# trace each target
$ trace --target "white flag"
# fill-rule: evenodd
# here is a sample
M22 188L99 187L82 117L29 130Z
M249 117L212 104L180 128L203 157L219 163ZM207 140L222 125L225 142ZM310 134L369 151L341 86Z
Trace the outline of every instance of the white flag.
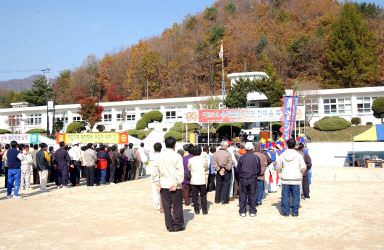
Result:
M219 55L220 59L223 59L223 44L221 44L220 52Z

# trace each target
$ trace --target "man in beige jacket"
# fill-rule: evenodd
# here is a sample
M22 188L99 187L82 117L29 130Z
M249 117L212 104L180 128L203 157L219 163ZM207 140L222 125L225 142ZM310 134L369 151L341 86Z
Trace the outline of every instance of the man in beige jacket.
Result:
M182 184L184 177L184 169L181 156L175 152L176 139L172 137L167 137L165 141L166 150L162 152L156 158L153 163L153 170L152 181L156 184L158 189L160 189L161 198L164 210L166 229L170 232L184 231L184 225L182 197ZM170 209L173 208L173 213Z
M231 154L227 151L228 145L228 141L222 141L220 149L214 153L212 160L212 164L216 172L217 172L216 177L216 186L215 203L219 203L222 202L222 204L229 204L229 193L230 183L232 175L232 158Z

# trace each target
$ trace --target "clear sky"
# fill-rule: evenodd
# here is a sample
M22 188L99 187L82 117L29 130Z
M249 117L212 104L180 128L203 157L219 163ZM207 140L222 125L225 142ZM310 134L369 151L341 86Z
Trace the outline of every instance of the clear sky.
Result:
M59 71L66 69L72 69L80 65L87 55L94 54L100 58L107 52L132 45L143 39L156 35L160 35L165 28L171 27L174 22L181 22L187 14L193 14L203 11L207 6L211 6L214 0L91 0L1 0L0 7L0 80L4 80L27 77L33 74L38 74L40 69L46 68L49 61L51 69L51 77L56 77Z
M87 55L94 54L100 58L107 52L134 44L140 40L156 35L160 35L165 28L171 27L174 22L180 23L187 14L193 14L203 11L207 6L211 6L215 1L210 0L81 0L1 0L0 15L0 80L4 80L27 77L33 74L41 73L41 69L46 68L49 61L51 69L51 78L57 77L59 71L66 69L73 69L80 65ZM377 4L384 7L384 0L370 0Z

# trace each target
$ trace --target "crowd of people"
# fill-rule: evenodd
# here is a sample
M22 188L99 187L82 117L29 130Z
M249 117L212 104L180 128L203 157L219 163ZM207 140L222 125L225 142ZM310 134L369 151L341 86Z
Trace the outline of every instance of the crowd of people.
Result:
M261 206L263 201L267 198L268 193L277 192L277 187L282 185L281 213L284 217L289 215L292 206L292 216L299 216L300 198L310 200L309 187L310 181L308 175L312 165L310 157L304 143L298 138L298 144L294 138L287 141L281 140L274 142L263 141L254 143L248 142L237 145L230 145L228 141L222 141L218 149L214 146L201 148L199 145L185 144L183 148L175 152L176 140L172 137L167 137L165 141L166 150L161 151L161 143L155 143L154 148L156 154L153 160L152 184L154 208L164 213L166 227L169 232L183 231L184 220L182 210L183 205L188 206L192 204L195 214L200 214L200 203L203 215L208 215L207 198L207 192L215 190L215 203L225 205L237 198L239 199L239 213L241 217L245 217L249 206L249 216L254 217L257 213L256 206Z
M275 142L262 140L254 143L249 141L232 144L226 140L222 141L219 147L186 144L176 152L176 140L172 137L167 137L165 141L165 150L160 142L153 145L154 152L151 156L152 171L151 176L154 209L164 212L166 228L171 232L184 230L183 206L193 206L195 214L208 215L207 193L215 191L215 203L224 205L239 198L239 215L245 218L248 209L250 218L256 216L258 208L267 199L268 193L277 192L279 185L282 191L281 210L282 216L289 216L291 210L292 216L299 216L300 197L305 200L310 199L309 192L311 159L306 148L305 141L299 138L286 141L281 139ZM141 176L146 176L146 163L149 159L149 150L144 148L143 142L139 147L134 147L132 143L118 149L117 145L109 146L90 143L81 147L79 141L72 141L72 147L68 147L64 142L59 142L59 149L55 150L43 143L39 145L25 145L12 141L3 148L0 155L6 172L5 185L7 189L7 198L20 199L19 188L30 189L31 174L34 184L40 184L40 192L47 192L47 182L55 182L57 189L67 188L68 182L74 187L79 186L81 178L86 178L87 187L110 184L138 179Z
M69 147L62 142L59 143L59 148L55 151L53 147L48 147L46 143L26 145L24 144L19 144L15 141L2 147L0 155L2 164L2 169L5 174L5 188L7 188L7 198L20 199L19 189L27 190L31 190L31 175L32 175L33 184L40 184L40 191L43 192L47 191L47 183L54 182L58 189L65 188L70 184L74 187L80 186L80 179L85 178L87 187L96 186L106 184L113 184L126 181L136 180L140 177L146 176L145 166L149 156L149 152L143 148L145 144L141 143L140 147L133 147L133 143L125 145L120 151L116 145L106 147L102 144L98 145L91 143L81 147L79 141L74 140L72 144L74 146Z

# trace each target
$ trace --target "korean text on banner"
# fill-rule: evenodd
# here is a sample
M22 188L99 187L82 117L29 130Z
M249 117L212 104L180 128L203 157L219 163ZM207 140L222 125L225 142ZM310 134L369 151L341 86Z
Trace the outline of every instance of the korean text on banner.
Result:
M127 144L128 142L128 133L89 133L83 134L71 133L68 133L64 134L57 134L56 139L57 142L63 141L68 144L71 144L74 140L78 140L81 144L92 143L118 144Z

